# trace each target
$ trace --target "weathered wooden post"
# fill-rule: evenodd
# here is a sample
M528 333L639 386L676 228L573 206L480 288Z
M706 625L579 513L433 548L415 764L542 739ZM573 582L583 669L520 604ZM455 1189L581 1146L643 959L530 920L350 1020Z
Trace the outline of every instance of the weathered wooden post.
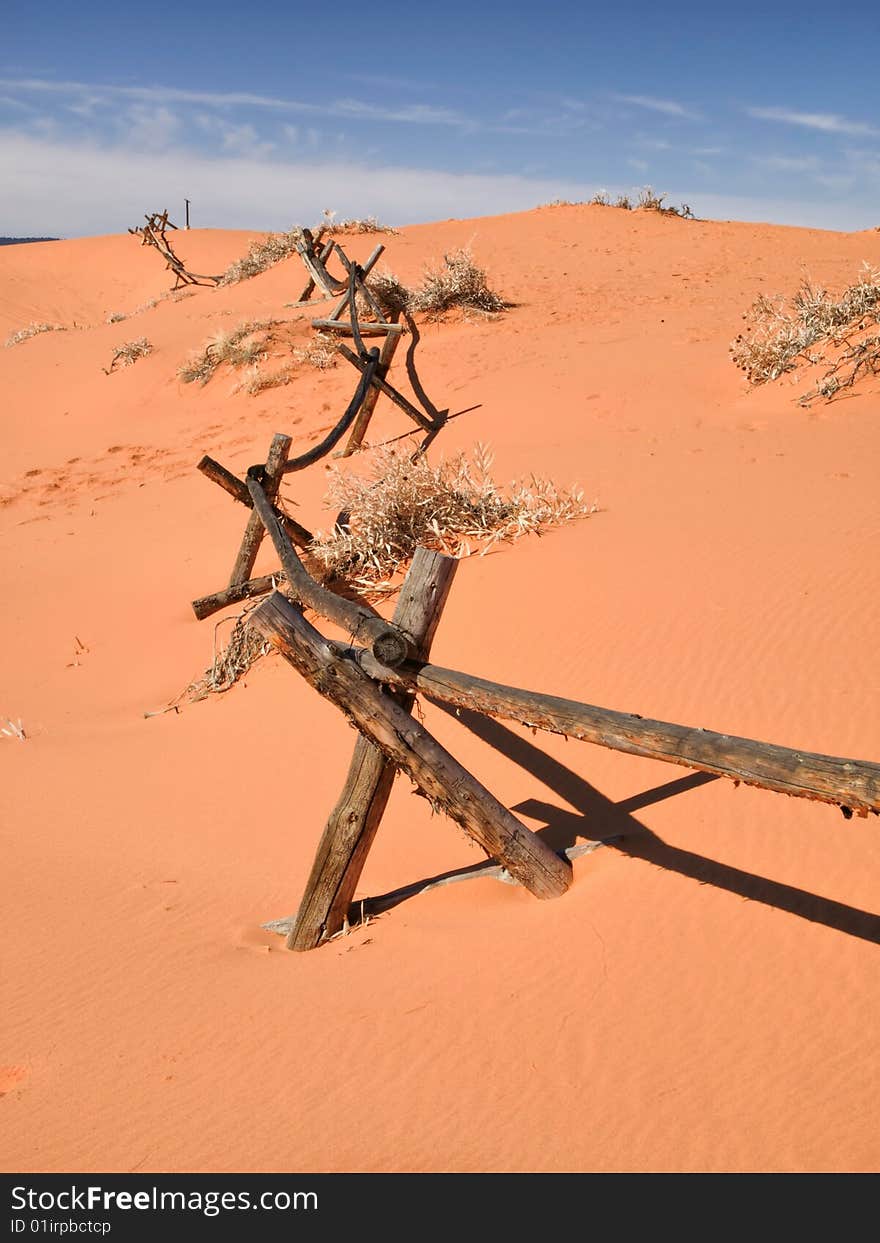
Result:
M265 525L257 512L251 512L229 581L229 586L233 587L245 582L249 579L265 533ZM264 492L269 502L274 503L287 464L292 438L284 434L276 433L269 449L264 470Z
M294 950L310 950L342 929L364 865L386 807L396 772L395 765L369 740L362 735L357 739L343 791L327 822L287 945ZM455 559L420 547L415 553L401 591L392 621L411 636L418 660L426 660L459 562ZM403 710L410 713L416 695L407 691L394 695Z

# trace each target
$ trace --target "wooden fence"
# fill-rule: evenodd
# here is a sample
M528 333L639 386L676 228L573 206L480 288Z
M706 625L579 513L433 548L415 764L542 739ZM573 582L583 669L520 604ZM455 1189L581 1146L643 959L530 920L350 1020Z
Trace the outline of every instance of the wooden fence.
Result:
M302 900L288 935L288 948L308 951L339 932L348 920L355 889L385 808L397 768L405 772L430 801L454 819L507 873L540 899L560 896L571 883L571 864L517 819L410 714L417 692L441 702L618 750L684 766L776 792L837 805L847 817L880 812L880 764L826 756L714 732L665 723L501 684L429 664L430 648L458 563L439 553L418 549L404 583L393 619L386 622L367 605L344 600L314 581L305 569L262 483L252 475L247 484L256 511L278 550L292 599L276 590L248 620L319 693L336 705L360 731L343 791L328 820ZM303 615L304 607L342 627L350 637L348 644L329 642Z

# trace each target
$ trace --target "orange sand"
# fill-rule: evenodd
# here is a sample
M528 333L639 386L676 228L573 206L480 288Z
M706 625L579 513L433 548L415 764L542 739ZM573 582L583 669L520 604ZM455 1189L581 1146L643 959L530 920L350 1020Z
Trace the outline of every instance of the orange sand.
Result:
M354 735L339 715L274 657L228 695L146 720L210 662L213 622L195 623L187 602L226 583L244 513L193 469L204 451L241 470L262 457L272 431L290 431L299 451L334 422L354 386L351 368L301 373L290 386L247 397L220 373L203 389L175 377L189 350L243 318L282 315L305 281L296 259L235 288L206 290L107 325L170 287L159 256L128 235L0 249L0 339L34 319L72 326L1 351L2 382L0 716L22 717L28 742L0 737L3 899L0 1166L25 1171L808 1171L877 1170L880 868L878 821L844 821L836 810L523 730L494 728L483 738L428 705L425 720L502 800L557 845L622 832L623 845L578 859L569 895L547 903L490 879L437 888L313 954L293 955L259 924L295 909L325 817L341 785ZM880 256L880 236L671 219L579 206L414 228L387 240L389 265L407 281L452 246L468 243L514 307L500 321L423 326L417 361L424 386L437 404L459 412L433 453L489 442L501 480L532 470L581 485L604 509L592 519L462 565L434 648L439 663L617 708L835 754L880 760L879 392L869 384L833 405L799 409L791 378L749 393L726 349L755 294L793 291L802 270L837 287ZM481 853L400 780L360 886L367 896L478 861ZM248 233L194 232L173 240L195 270L219 271L247 248ZM320 523L321 467L291 482L304 522ZM152 356L107 377L114 346L146 334ZM380 399L373 440L406 431L402 415ZM375 239L362 237L348 249L363 258Z

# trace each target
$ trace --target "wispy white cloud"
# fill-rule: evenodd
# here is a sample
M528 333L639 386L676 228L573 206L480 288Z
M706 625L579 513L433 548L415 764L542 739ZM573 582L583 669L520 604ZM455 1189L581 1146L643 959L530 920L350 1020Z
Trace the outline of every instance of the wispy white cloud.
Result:
M823 132L853 135L872 135L880 133L880 130L866 122L853 120L836 114L824 113L805 113L782 107L749 107L744 110L751 118L773 121Z
M273 152L276 146L274 142L261 139L255 127L248 123L237 124L211 114L200 114L196 119L197 126L205 132L215 135L219 138L222 151L230 154L246 156L255 159L263 159ZM285 132L296 127L283 126Z
M617 101L673 117L696 120L700 118L700 114L675 101L648 96L615 93L611 96Z
M170 205L191 198L195 222L203 226L276 230L319 219L326 206L345 216L373 215L400 224L454 217L463 218L520 210L560 198L576 201L592 198L600 184L560 178L497 174L468 174L344 161L257 159L240 155L210 157L179 149L138 153L124 146L101 147L58 136L42 138L0 128L0 165L9 171L5 186L4 230L12 235L83 235L122 231L157 204ZM875 197L866 193L862 202L850 197L835 204L811 203L803 198L764 198L690 193L685 185L670 185L670 201L688 201L699 216L727 219L763 220L830 228L865 228L876 220ZM628 188L622 185L607 185L612 196Z
M157 85L152 86L112 85L32 78L0 79L0 88L9 91L73 97L75 103L68 106L93 108L98 104L110 101L126 100L155 105L195 105L220 108L242 107L356 119L372 122L383 121L420 125L465 126L472 124L471 119L452 109L415 103L392 106L378 105L354 99L333 99L321 103L245 92L221 92L201 91Z
M168 147L177 135L180 128L180 121L176 114L164 106L153 107L142 105L135 105L119 118L118 126L123 132L124 140L137 149L161 151Z
M814 172L820 168L820 162L816 156L804 156L769 155L751 157L751 162L767 170L791 173L799 173Z

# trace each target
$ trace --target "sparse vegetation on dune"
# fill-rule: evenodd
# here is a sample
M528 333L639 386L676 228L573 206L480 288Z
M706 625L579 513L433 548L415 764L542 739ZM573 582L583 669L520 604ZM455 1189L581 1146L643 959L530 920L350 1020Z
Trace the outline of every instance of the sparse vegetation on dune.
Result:
M694 215L689 205L683 204L676 206L665 202L666 194L656 194L651 186L645 186L640 189L635 200L628 194L619 194L614 200L605 189L598 191L588 202L559 199L543 205L544 207L575 206L585 205L611 207L629 211L653 211L663 215L671 215L686 219L695 219Z
M863 375L880 373L880 335L871 334L871 329L880 325L880 270L866 263L855 283L846 287L837 298L805 277L789 303L782 297L770 298L761 293L743 317L748 327L730 344L732 359L753 385L766 383L794 370L800 363L829 365L816 387L800 399L807 404L820 396L829 399L842 389L850 387Z
M152 352L154 347L144 336L135 340L124 343L115 349L109 369L105 369L106 374L109 374L118 368L124 368L130 366L140 358L147 356Z
M505 309L507 304L501 296L489 287L485 271L478 267L469 248L461 248L445 255L442 264L426 270L422 283L411 295L408 310L425 312L430 316L440 315L457 308L495 314Z
M288 322L283 320L244 321L233 330L219 332L179 368L178 377L185 383L198 382L204 386L222 364L228 364L232 369L249 368L235 390L255 394L265 389L287 384L293 377L296 366L305 364L322 370L335 366L338 360L335 339L328 334L317 332L303 345L293 347L284 339L279 340L274 331ZM262 370L261 365L268 360L272 347L289 349L289 354L274 371Z
M360 234L377 234L398 235L401 230L379 222L375 216L347 219L338 222L333 219L334 213L325 212L326 223L324 227L327 233L331 235Z
M303 235L300 226L296 226L284 233L273 233L261 241L253 241L245 256L235 262L223 273L218 282L218 286L226 286L235 284L258 275L294 253L298 241L302 240Z
M203 385L207 383L221 364L228 363L235 368L255 363L263 357L265 340L264 332L278 321L267 320L262 321L244 321L231 331L220 331L211 338L200 351L194 353L178 370L178 376L185 383L198 382Z
M5 347L9 348L42 333L58 331L66 331L66 326L52 323L39 323L34 322L10 335L5 342Z
M333 468L328 501L346 514L345 524L317 533L309 551L328 576L340 579L368 592L380 595L394 589L394 580L407 565L419 544L458 557L484 551L501 541L511 541L587 515L595 511L578 489L562 490L548 480L532 477L503 489L491 478L492 456L486 448L478 445L470 458L463 453L432 465L423 454L414 459L410 453L390 447L377 452L370 475L362 478Z

